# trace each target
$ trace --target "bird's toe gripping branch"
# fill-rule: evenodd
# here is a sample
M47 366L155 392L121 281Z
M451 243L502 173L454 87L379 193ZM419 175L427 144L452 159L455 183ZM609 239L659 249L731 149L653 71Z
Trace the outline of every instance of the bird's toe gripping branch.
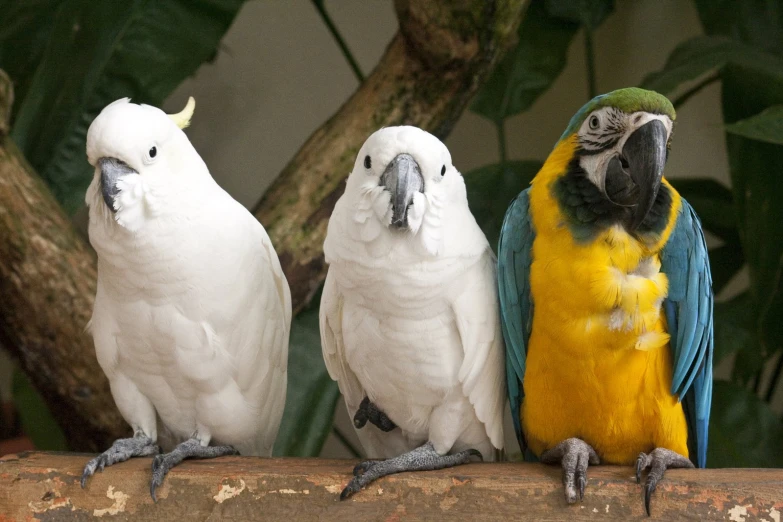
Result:
M368 421L377 427L382 431L386 432L393 431L397 426L386 414L370 401L369 397L365 397L359 407L354 416L353 421L356 428L360 429L364 427Z
M473 455L482 459L481 453L473 448L450 455L441 455L436 452L432 443L428 442L422 446L397 457L381 461L366 461L361 463L354 468L354 476L339 496L342 501L377 479L391 474L409 471L427 471L447 468L467 463Z
M560 463L562 467L566 501L570 504L583 499L587 478L587 469L589 464L596 465L600 463L600 459L594 449L585 442L577 438L570 438L560 443L553 448L541 454L540 461L544 463L553 464Z
M650 501L659 481L663 478L666 470L672 468L694 468L693 463L687 458L673 451L663 448L657 448L648 454L640 453L636 465L636 475L637 483L641 483L641 474L644 469L650 468L644 489L644 495L645 509L648 516L650 516Z
M152 498L156 503L156 489L161 485L167 473L174 467L185 459L190 458L214 458L229 455L237 455L240 453L232 446L202 446L199 440L194 437L183 442L174 448L170 453L158 455L153 459L152 468L152 478L150 486L150 493Z
M160 448L148 437L140 432L136 432L132 438L117 439L110 448L98 456L90 460L85 467L83 473L81 480L81 486L83 489L86 485L87 479L97 471L101 471L106 467L121 462L125 461L133 457L141 457L145 456L156 455L160 452Z

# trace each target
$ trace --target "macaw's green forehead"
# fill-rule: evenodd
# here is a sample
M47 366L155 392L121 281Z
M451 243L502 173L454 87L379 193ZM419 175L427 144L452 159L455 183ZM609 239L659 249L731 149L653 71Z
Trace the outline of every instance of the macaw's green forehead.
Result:
M577 132L586 118L594 111L603 107L614 107L628 114L641 111L656 114L665 114L674 122L676 114L673 106L669 99L659 93L634 87L617 90L597 96L584 105L574 116L560 139L561 140Z

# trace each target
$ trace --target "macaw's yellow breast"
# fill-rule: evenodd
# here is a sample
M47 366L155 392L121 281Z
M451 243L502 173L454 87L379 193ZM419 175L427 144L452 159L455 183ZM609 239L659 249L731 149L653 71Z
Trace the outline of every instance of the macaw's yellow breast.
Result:
M594 447L604 462L631 464L641 452L662 446L687 456L687 429L681 405L670 393L672 364L662 303L668 292L668 278L660 270L660 250L671 232L671 224L657 237L638 239L630 235L619 225L601 231L589 241L582 242L575 240L552 194L552 184L565 170L573 157L574 140L564 140L555 150L535 180L531 192L531 212L536 232L532 251L531 288L534 305L533 325L527 354L522 421L528 443L536 455L567 438L578 436ZM673 222L681 203L674 189L670 222Z

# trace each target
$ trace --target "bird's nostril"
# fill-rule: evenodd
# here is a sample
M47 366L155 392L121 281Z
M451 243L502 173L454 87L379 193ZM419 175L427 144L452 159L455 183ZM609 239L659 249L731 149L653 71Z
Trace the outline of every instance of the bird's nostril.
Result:
M630 165L629 164L629 163L625 157L621 155L619 159L620 159L621 167L624 169L628 169Z

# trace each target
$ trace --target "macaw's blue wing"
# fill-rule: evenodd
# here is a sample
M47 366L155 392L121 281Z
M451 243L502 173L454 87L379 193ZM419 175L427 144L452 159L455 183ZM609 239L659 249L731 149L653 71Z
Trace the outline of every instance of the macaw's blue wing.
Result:
M668 298L663 302L671 339L670 345L673 353L673 374L671 392L679 397L684 407L689 431L688 445L691 458L698 467L705 467L708 436L708 428L712 394L713 332L713 300L712 283L707 249L700 221L690 205L682 198L682 205L673 231L661 254L661 270L667 275L669 282Z
M515 432L524 454L526 446L522 432L519 413L524 393L522 385L525 371L526 350L532 326L533 306L530 291L530 268L532 260L531 251L535 234L533 228L529 211L529 189L526 189L513 201L506 214L501 231L498 250L498 280L502 330L506 347L506 369L508 390Z

